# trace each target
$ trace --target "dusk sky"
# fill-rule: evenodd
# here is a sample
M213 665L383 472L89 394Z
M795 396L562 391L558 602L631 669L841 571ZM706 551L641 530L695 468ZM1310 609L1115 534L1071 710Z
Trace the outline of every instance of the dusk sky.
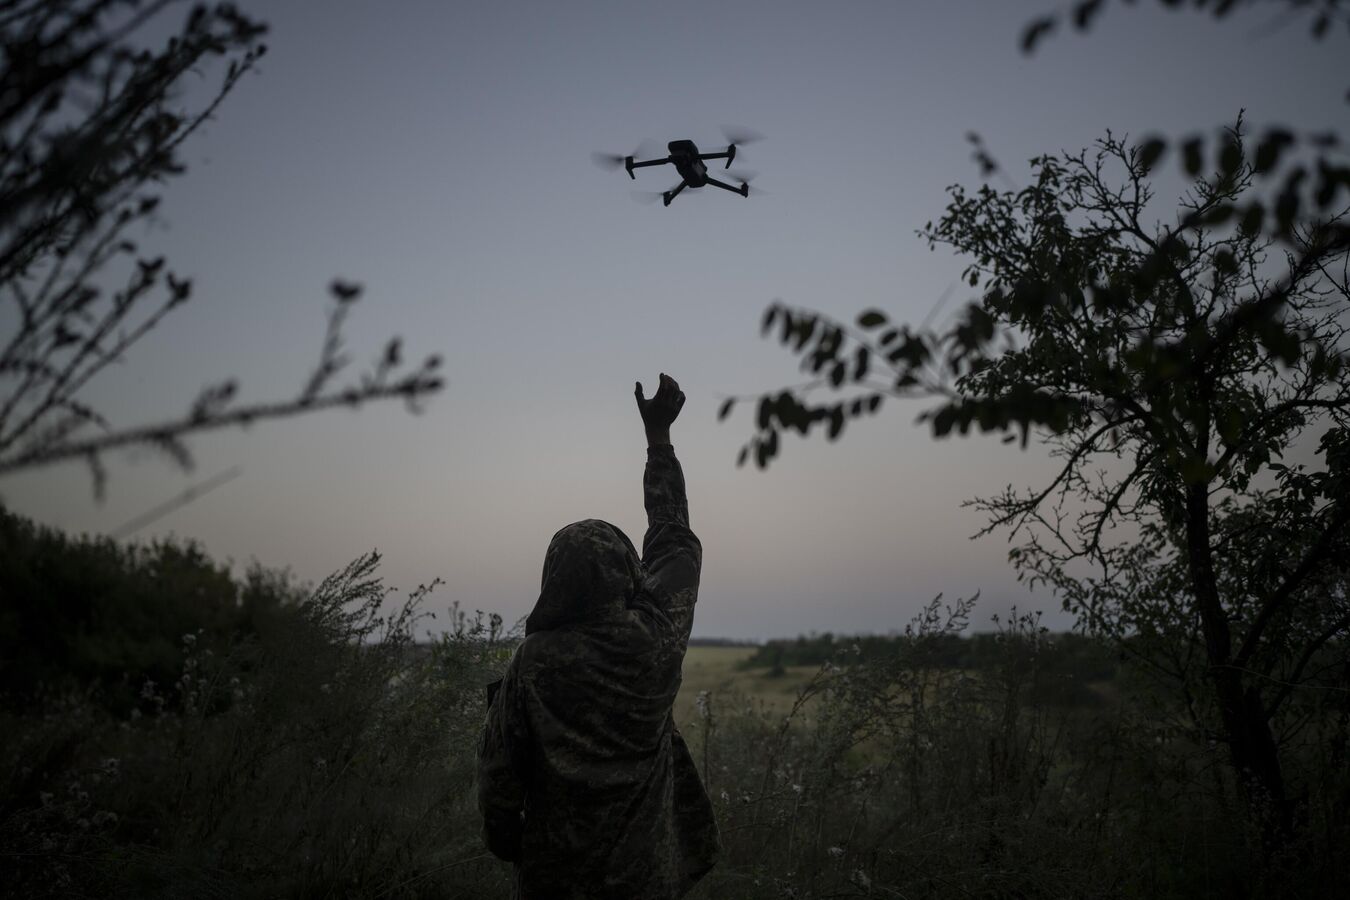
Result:
M1056 33L1030 58L1017 45L1028 19L1066 5L1046 2L312 3L241 3L270 26L269 53L184 152L190 172L167 188L162 225L139 240L196 281L196 296L88 395L122 426L181 412L204 384L238 374L244 401L294 396L319 354L329 280L338 275L366 286L346 337L363 365L396 333L411 357L441 353L449 386L416 417L394 402L191 439L198 467L188 475L146 452L111 458L107 500L95 503L87 470L72 463L0 482L0 497L15 510L72 532L106 533L193 483L239 465L242 476L136 534L198 538L219 559L260 562L315 581L372 547L383 552L386 582L401 589L442 578L427 608L497 611L510 623L531 609L549 536L577 518L607 518L641 541L644 437L631 392L636 379L652 391L662 370L678 378L689 399L673 434L706 558L695 635L747 638L899 629L931 596L982 594L976 625L1011 606L1047 610L1047 625L1069 626L1055 598L1016 583L1001 536L968 541L984 520L962 500L1044 478L1052 463L1034 442L1026 452L989 438L935 440L913 420L923 404L892 404L881 417L852 424L841 442L791 440L767 473L733 463L751 428L748 406L717 424L720 399L797 382L796 359L757 331L762 311L774 298L849 319L868 306L917 323L949 289L948 313L970 298L955 255L930 251L914 232L943 211L947 185L981 181L964 135L975 130L1020 186L1034 154L1082 148L1104 133L1212 133L1246 108L1248 122L1320 129L1343 123L1350 77L1344 34L1314 44L1303 19L1281 27L1272 8L1224 20L1150 4L1110 5L1089 34ZM602 172L588 157L687 137L714 151L727 122L763 132L733 168L757 171L764 196L688 190L670 206L634 203L629 191L671 188L673 169Z

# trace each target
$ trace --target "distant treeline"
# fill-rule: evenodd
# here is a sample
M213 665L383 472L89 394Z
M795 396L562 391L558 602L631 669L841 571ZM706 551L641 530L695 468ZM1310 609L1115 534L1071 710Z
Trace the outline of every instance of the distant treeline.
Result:
M760 641L717 637L691 637L687 644L692 647L745 647L760 646Z
M899 652L921 653L925 664L939 668L984 670L1007 657L1005 643L1011 638L1002 633L977 633L969 635L939 634L916 639L901 634L845 636L827 632L791 639L775 639L759 646L757 652L739 664L744 669L766 669L778 673L791 666L818 666L828 663L872 662L894 656ZM1099 640L1074 633L1059 633L1046 636L1038 645L1042 668L1052 674L1072 674L1079 679L1093 681L1115 679L1119 661L1117 652Z

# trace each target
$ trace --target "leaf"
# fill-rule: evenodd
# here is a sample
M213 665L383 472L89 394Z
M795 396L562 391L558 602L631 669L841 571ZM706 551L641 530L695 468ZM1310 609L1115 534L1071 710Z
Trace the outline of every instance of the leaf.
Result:
M1184 167L1187 174L1193 177L1198 176L1203 167L1203 138L1197 137L1188 140L1182 145Z
M1052 16L1047 16L1032 21L1024 30L1021 40L1021 49L1024 54L1031 54L1039 42L1056 27L1056 19Z
M843 413L843 409L841 405L836 405L828 412L829 420L827 435L828 440L833 441L837 439L842 433L845 423L845 417Z
M748 458L749 446L747 445L741 448L738 454L736 462L737 467L743 467Z
M1167 146L1166 142L1163 138L1154 137L1143 143L1138 150L1138 162L1143 171L1148 172L1162 156Z
M1266 133L1256 150L1253 162L1254 171L1258 174L1264 174L1275 168L1282 153L1295 142L1294 135L1285 129L1277 128L1271 128Z
M865 346L858 346L855 357L855 368L853 378L856 381L861 381L866 377L870 370L870 350Z
M818 320L816 316L807 316L800 319L797 323L795 329L796 335L793 350L800 353L810 340L815 330Z
M761 335L766 337L772 327L778 314L778 308L777 304L772 304L766 310L763 316L761 324Z
M1079 31L1086 31L1090 26L1092 21L1101 10L1103 0L1085 0L1075 7L1073 12L1074 24Z
M1254 235L1260 232L1265 212L1264 207L1258 202L1254 202L1243 214L1240 224L1241 231L1249 235Z
M879 327L887 322L887 318L884 312L874 309L869 309L858 316L858 324L861 328L868 329Z
M726 418L731 412L735 404L736 400L735 398L729 398L723 402L719 409L717 416L718 421L726 420Z
M932 429L935 437L943 437L950 433L957 419L957 410L952 406L948 405L939 410L937 414L932 417Z
M829 380L832 387L839 388L844 382L846 375L846 368L844 363L842 361L834 363L829 376Z
M334 279L329 286L330 293L341 303L351 302L358 298L363 289L360 284L339 279Z

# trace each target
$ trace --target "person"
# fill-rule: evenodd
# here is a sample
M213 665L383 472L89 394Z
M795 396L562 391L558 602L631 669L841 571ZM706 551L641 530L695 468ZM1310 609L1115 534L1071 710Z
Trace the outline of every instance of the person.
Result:
M657 394L645 400L640 381L634 390L648 441L643 497L648 518L641 559L621 529L594 518L570 524L554 535L545 556L539 599L526 621L525 635L500 682L493 685L478 757L478 799L485 843L494 855L514 863L514 898L560 900L672 900L685 894L714 864L720 847L711 805L672 714L698 593L702 549L690 526L683 474L670 441L670 429L686 400L675 379L661 373Z

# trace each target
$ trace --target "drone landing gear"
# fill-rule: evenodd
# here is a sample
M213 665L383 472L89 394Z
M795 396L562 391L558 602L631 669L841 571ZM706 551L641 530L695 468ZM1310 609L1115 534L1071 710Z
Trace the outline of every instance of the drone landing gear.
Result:
M748 183L743 182L739 187L735 187L729 184L710 177L707 177L706 183L740 195L743 197L748 197Z
M683 181L677 186L671 190L662 193L662 197L664 206L668 207L673 199L687 186L687 181Z

